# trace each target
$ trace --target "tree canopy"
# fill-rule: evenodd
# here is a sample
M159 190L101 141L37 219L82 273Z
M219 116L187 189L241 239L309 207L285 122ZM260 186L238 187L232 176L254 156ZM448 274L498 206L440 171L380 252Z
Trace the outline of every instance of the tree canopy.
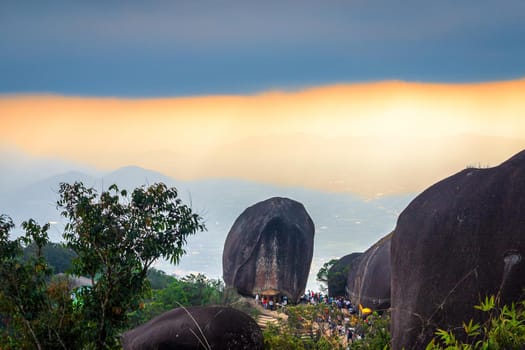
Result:
M111 349L119 347L119 333L129 327L129 315L140 308L144 299L150 290L148 272L156 259L163 257L176 264L184 253L184 247L188 236L205 229L202 218L181 201L176 190L161 183L135 188L131 194L113 185L99 195L95 189L85 187L81 182L60 184L58 207L68 222L65 227L63 245L50 244L47 233L49 224L41 226L31 219L22 224L26 235L13 240L9 238L9 233L15 226L7 215L0 215L0 343L0 349ZM88 277L91 286L75 287L70 276L52 277L54 271L46 258L46 248L58 252L60 270L67 268L72 275Z
M76 255L72 250L59 243L49 242L42 248L42 253L50 267L53 269L53 273L57 274L60 273L64 273L68 271L72 268L72 261ZM24 248L24 257L27 259L31 257L36 255L37 246L33 243Z
M43 248L48 242L48 234L49 224L41 226L31 219L21 224L26 234L12 241L9 237L9 231L15 227L11 219L5 215L0 215L0 281L0 339L0 349L66 349L78 347L76 342L79 328L74 326L72 314L72 307L67 284L62 281L50 282L52 271L43 255ZM24 257L23 250L28 246L32 246L34 254Z
M93 287L84 289L80 296L83 300L83 313L89 320L91 334L87 334L90 339L96 339L96 349L102 349L113 345L116 333L124 325L127 318L127 311L137 309L144 294L148 289L147 272L153 262L162 257L176 264L184 252L187 237L205 229L200 216L192 212L191 208L182 203L175 188L168 188L164 183L157 183L147 187L136 188L129 197L127 190L121 190L114 184L98 195L95 189L85 187L80 181L73 184L60 183L58 207L62 210L61 214L69 220L65 227L64 237L67 246L78 255L73 261L73 273L80 276L85 276L91 279Z

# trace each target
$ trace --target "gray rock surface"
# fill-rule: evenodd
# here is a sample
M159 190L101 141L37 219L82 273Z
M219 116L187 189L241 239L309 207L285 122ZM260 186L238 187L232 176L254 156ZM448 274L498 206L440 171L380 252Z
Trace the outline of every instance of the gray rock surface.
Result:
M263 337L260 328L252 318L239 310L227 307L211 306L213 307L189 307L185 309L181 308L174 309L163 314L142 325L127 332L122 336L123 350L169 350L173 349L186 350L207 349L203 344L209 344L211 349L218 350L263 350Z
M373 245L356 259L349 270L347 282L347 293L350 298L356 305L360 304L364 307L370 308L374 310L384 310L390 308L391 288L391 275L390 252L392 233L384 237Z
M282 294L288 296L290 301L297 301L304 292L306 285L313 254L314 232L314 225L310 217L301 203L286 198L274 197L256 204L248 208L238 217L230 230L225 242L223 254L223 276L226 286L235 288L242 295L254 295L268 289L278 290Z
M428 342L436 328L451 329L472 318L479 320L483 316L472 307L486 296L494 295L499 297L503 305L522 298L525 285L525 165L525 150L496 167L482 169L468 168L430 187L413 200L399 217L392 241L392 322L391 327L394 349L421 349Z

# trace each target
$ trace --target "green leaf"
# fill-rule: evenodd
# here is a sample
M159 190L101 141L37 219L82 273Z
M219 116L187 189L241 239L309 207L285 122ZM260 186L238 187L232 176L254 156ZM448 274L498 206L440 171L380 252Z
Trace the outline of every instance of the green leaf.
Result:
M484 301L481 302L480 305L473 306L475 307L473 308L486 312L493 310L495 306L495 297L493 296L489 296L491 297L486 296Z

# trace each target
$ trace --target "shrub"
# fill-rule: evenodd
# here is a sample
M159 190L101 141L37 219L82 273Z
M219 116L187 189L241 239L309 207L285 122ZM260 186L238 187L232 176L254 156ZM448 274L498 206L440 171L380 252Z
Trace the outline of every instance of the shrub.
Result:
M356 326L357 333L361 335L363 339L354 340L350 347L351 350L372 349L389 349L391 337L390 334L390 315L387 313L380 315L376 312L375 312L366 318L366 320L359 320Z
M438 329L436 332L436 337L427 345L426 350L438 350L456 348L467 350L474 350L523 349L525 342L525 301L520 301L519 303L508 306L498 307L495 296L487 297L478 305L475 308L487 314L487 320L482 323L478 323L471 320L467 323L464 323L460 329L448 330Z

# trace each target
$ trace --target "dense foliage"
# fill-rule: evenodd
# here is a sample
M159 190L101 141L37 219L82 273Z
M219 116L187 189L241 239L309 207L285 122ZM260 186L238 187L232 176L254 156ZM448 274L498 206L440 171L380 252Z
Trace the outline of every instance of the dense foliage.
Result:
M52 270L47 263L43 255L43 249L48 242L48 224L41 226L30 220L21 224L25 231L25 235L13 240L9 240L9 232L14 226L10 218L4 215L0 215L0 281L0 313L1 317L0 338L0 349L69 349L78 347L79 326L76 322L78 318L73 317L73 308L69 294L69 286L67 281L59 280L51 281ZM23 249L30 245L34 247L34 254L24 257Z
M82 300L82 312L87 321L83 332L86 342L92 342L95 349L104 349L115 345L118 332L126 326L127 310L136 310L148 289L147 272L153 262L161 256L176 264L184 252L183 247L188 236L204 229L199 216L177 198L177 191L161 183L135 189L129 198L127 192L113 185L99 195L93 188L87 188L81 183L60 184L58 207L62 209L62 213L69 221L65 228L64 238L68 247L78 255L73 261L72 273L90 278L92 282L92 287L83 289L79 296Z
M174 277L166 274L164 271L153 268L150 268L147 273L147 278L150 284L151 289L156 290L165 288L176 278Z
M64 273L70 270L73 266L72 262L76 255L74 251L66 247L62 244L49 242L42 248L42 254L49 266L53 269L53 273L57 274L60 273ZM24 256L26 259L32 256L35 256L37 248L35 244L31 244L24 248Z
M150 298L143 303L141 308L130 314L132 321L132 325L139 325L169 310L182 306L194 306L217 305L228 303L224 291L224 283L220 280L210 279L202 274L191 274L181 278L169 277L169 283L163 288L152 290Z
M74 256L70 272L74 275L88 277L92 285L72 290L71 280L67 277L51 279L53 271L45 257L44 248L49 244L47 233L50 224L40 226L32 220L23 223L26 235L14 240L9 240L9 232L14 226L11 219L4 215L0 216L0 283L1 349L104 349L119 348L119 332L129 327L129 313L140 308L149 291L148 272L153 262L161 256L176 264L184 252L187 236L204 229L201 218L177 198L177 191L162 184L136 188L129 197L126 191L120 191L115 184L99 195L93 188L86 188L82 183L60 184L58 207L69 221L65 228L64 237L66 247ZM74 291L74 301L70 298Z

